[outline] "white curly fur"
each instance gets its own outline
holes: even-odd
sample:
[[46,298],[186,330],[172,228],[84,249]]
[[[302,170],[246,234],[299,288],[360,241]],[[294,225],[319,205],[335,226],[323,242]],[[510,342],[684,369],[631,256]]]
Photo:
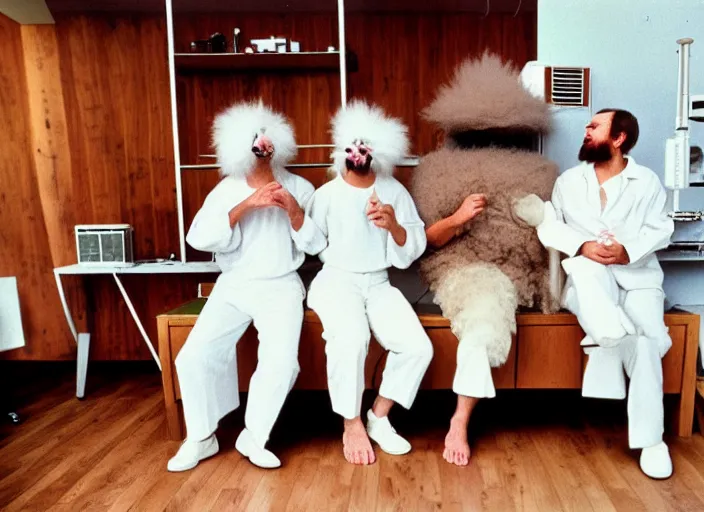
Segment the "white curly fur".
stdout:
[[335,147],[331,155],[334,161],[333,170],[338,173],[343,173],[346,169],[345,162],[347,155],[344,149],[359,138],[372,148],[372,171],[379,175],[392,175],[396,166],[401,162],[408,152],[409,142],[406,126],[398,119],[386,116],[383,110],[375,105],[370,105],[360,100],[352,100],[345,110],[339,109],[332,121],[332,134]]
[[281,171],[296,156],[297,148],[293,128],[286,118],[281,114],[264,105],[261,100],[257,102],[248,102],[236,103],[216,116],[213,123],[212,138],[218,161],[221,166],[221,173],[227,176],[244,177],[252,171],[256,162],[256,157],[252,151],[254,137],[264,129],[274,146],[274,151],[271,163],[272,167],[275,171]]
[[441,307],[444,316],[451,319],[452,332],[465,344],[483,344],[486,348],[490,365],[497,368],[506,362],[510,351],[512,336],[516,331],[517,292],[513,283],[498,267],[487,263],[475,263],[465,267],[456,267],[447,272],[434,289],[434,302]]

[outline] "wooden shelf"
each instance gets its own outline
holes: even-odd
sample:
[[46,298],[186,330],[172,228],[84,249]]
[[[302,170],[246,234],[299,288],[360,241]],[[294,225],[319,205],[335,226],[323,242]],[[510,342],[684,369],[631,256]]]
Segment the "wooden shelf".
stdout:
[[[199,72],[246,72],[254,70],[287,71],[309,70],[314,71],[332,71],[339,70],[339,52],[316,52],[236,54],[230,53],[175,53],[175,66],[177,71],[182,74]],[[355,53],[347,52],[347,72],[357,71],[357,61]]]

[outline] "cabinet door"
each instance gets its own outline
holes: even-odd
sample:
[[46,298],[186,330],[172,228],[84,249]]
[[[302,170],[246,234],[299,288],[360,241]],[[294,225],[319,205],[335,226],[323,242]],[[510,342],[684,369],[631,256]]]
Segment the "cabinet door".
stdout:
[[663,388],[665,393],[680,393],[682,386],[683,369],[684,361],[686,338],[686,325],[669,325],[669,333],[672,340],[672,346],[663,359]]
[[[456,369],[458,340],[449,328],[428,328],[427,332],[432,342],[434,350],[433,358],[420,387],[426,389],[451,389]],[[497,389],[515,388],[515,381],[516,347],[514,338],[508,358],[505,364],[501,367],[492,369],[494,384]]]
[[583,361],[583,351],[580,344],[584,334],[578,325],[528,325],[518,327],[517,362],[517,370],[516,387],[526,389],[581,389]]

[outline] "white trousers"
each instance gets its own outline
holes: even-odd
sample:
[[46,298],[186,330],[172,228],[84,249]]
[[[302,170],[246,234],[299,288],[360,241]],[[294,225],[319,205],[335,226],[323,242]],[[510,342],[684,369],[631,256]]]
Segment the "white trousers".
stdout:
[[662,359],[672,343],[664,322],[664,293],[659,289],[624,290],[619,288],[610,269],[606,266],[590,261],[590,265],[579,263],[570,271],[563,296],[563,305],[575,314],[587,337],[593,340],[605,332],[613,333],[618,328],[613,319],[624,313],[636,329],[637,335],[625,336],[621,344],[612,348],[599,347],[588,349],[589,357],[583,384],[583,396],[599,398],[624,398],[626,393],[624,369],[630,380],[628,391],[629,444],[634,449],[652,446],[662,441],[664,427]]
[[236,344],[253,320],[259,338],[258,363],[250,382],[245,424],[261,447],[265,445],[285,400],[299,373],[298,349],[303,317],[303,304],[305,289],[296,272],[283,277],[266,280],[234,280],[227,274],[221,275],[187,340],[175,361],[181,393],[188,439],[203,440],[215,431],[221,418],[239,406],[239,395],[236,350]]
[[460,395],[477,398],[493,398],[496,394],[488,356],[485,344],[481,343],[477,343],[470,339],[463,338],[459,340],[457,352],[456,372],[454,377],[452,389],[455,394]]
[[308,306],[318,314],[324,329],[323,335],[326,345],[328,384],[333,410],[345,418],[350,419],[360,416],[362,397],[365,385],[364,374],[365,362],[372,330],[381,346],[390,351],[383,374],[380,395],[408,408],[412,405],[423,377],[432,358],[433,352],[432,344],[413,309],[401,292],[389,283],[386,271],[363,274],[351,273],[326,267],[320,271],[311,284],[308,295]]

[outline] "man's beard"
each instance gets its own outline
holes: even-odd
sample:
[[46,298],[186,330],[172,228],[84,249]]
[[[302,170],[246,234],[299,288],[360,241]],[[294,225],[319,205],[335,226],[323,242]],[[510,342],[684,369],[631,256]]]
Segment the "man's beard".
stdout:
[[366,155],[368,156],[362,164],[356,164],[349,158],[345,160],[346,170],[354,172],[361,175],[365,175],[370,172],[371,168],[372,159],[370,155]]
[[579,151],[578,157],[579,161],[585,161],[589,163],[596,163],[609,161],[612,157],[608,142],[605,141],[594,145],[584,142]]

